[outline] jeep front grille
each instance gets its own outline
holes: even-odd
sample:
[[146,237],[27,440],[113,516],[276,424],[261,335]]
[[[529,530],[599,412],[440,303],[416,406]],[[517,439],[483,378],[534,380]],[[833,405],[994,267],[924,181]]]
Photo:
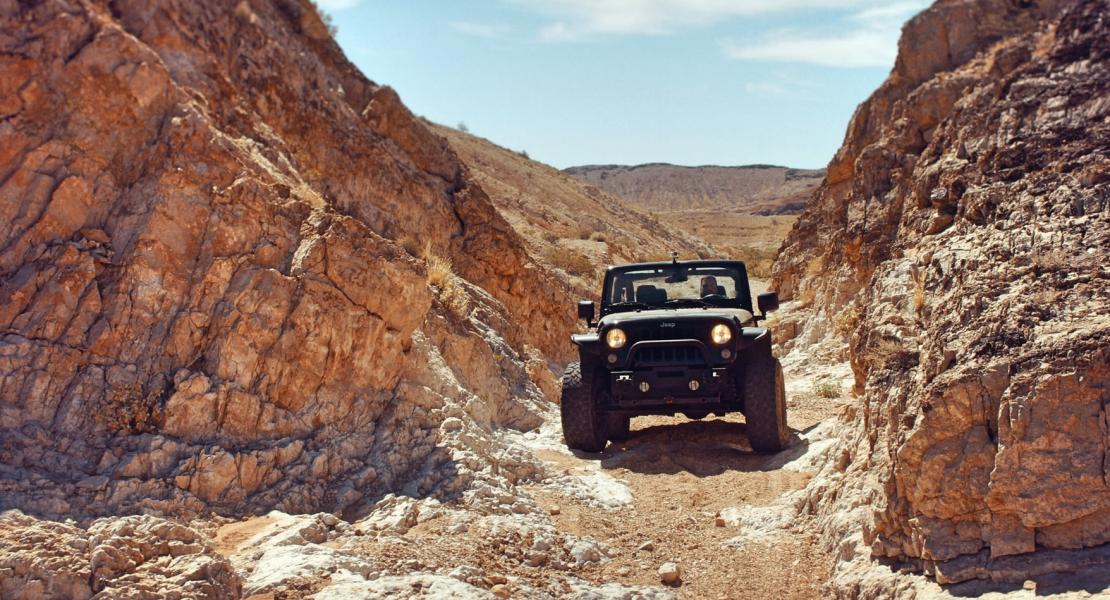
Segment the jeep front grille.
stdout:
[[654,324],[650,327],[638,328],[629,332],[631,341],[649,341],[683,339],[693,339],[702,340],[706,339],[706,332],[704,327],[693,327],[686,325],[665,328]]
[[656,346],[637,349],[636,354],[632,358],[632,367],[673,366],[703,365],[705,361],[700,351],[696,347],[679,345],[677,346]]

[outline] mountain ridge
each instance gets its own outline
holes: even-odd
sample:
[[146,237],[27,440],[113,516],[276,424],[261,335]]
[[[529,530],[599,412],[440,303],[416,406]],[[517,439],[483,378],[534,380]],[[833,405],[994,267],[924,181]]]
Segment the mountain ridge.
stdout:
[[657,213],[707,209],[717,209],[737,213],[768,215],[798,213],[825,173],[824,169],[803,169],[767,164],[732,166],[707,165],[685,166],[666,163],[646,163],[637,165],[584,165],[567,168],[563,171],[621,197],[634,204]]

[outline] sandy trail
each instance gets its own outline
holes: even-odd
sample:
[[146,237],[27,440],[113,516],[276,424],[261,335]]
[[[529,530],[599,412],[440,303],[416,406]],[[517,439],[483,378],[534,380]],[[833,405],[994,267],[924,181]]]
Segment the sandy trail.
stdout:
[[[636,585],[659,585],[657,569],[665,561],[679,562],[685,572],[682,582],[673,589],[681,598],[820,598],[820,588],[830,573],[832,559],[816,549],[814,534],[791,518],[783,497],[804,487],[812,475],[790,465],[809,451],[807,435],[818,423],[835,415],[842,400],[821,399],[811,392],[810,377],[793,379],[788,400],[788,421],[795,434],[790,448],[775,455],[761,455],[751,451],[742,415],[691,421],[686,416],[634,418],[630,440],[613,444],[600,454],[539,450],[537,454],[570,475],[586,475],[599,471],[627,483],[634,497],[630,506],[605,511],[541,486],[524,488],[544,507],[558,511],[552,518],[560,529],[574,535],[596,539],[610,547],[610,559],[584,571],[582,577],[596,583],[615,582]],[[751,514],[755,520],[741,527],[717,517],[733,513]],[[651,550],[640,549],[649,542]]]
[[[401,585],[403,596],[503,597],[526,598],[590,597],[599,598],[820,598],[834,559],[818,548],[816,532],[797,511],[797,501],[832,441],[833,421],[848,398],[852,375],[846,365],[821,365],[804,356],[792,356],[783,362],[787,383],[788,423],[793,433],[790,448],[770,456],[753,452],[742,415],[692,420],[684,416],[634,418],[630,440],[610,444],[604,452],[593,454],[568,451],[562,440],[557,408],[546,411],[544,425],[532,432],[503,431],[497,434],[504,449],[515,448],[517,462],[534,463],[533,474],[492,492],[495,499],[455,499],[442,504],[404,497],[357,522],[320,525],[321,516],[269,515],[223,525],[214,538],[217,551],[231,558],[247,579],[247,590],[262,598],[289,599],[315,597],[347,580],[362,586],[337,597],[392,597],[391,585]],[[294,535],[295,552],[274,547],[273,532],[317,532],[308,541]],[[677,562],[684,572],[680,583],[663,586],[657,570],[665,562]],[[840,383],[842,398],[822,398],[815,393],[815,382],[832,380]],[[263,585],[267,571],[281,570],[280,585]],[[764,282],[752,280],[753,295],[765,290]],[[385,514],[386,529],[373,523]]]

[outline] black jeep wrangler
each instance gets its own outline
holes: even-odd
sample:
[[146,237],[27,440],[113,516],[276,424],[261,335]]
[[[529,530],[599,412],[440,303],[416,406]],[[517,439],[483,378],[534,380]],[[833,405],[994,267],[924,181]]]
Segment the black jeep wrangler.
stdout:
[[600,319],[594,324],[595,309],[593,301],[579,301],[578,314],[594,332],[571,335],[579,350],[580,361],[568,364],[562,380],[561,418],[564,437],[569,448],[590,452],[601,451],[609,440],[627,439],[632,415],[673,415],[680,412],[693,419],[739,411],[745,414],[750,445],[758,452],[778,452],[788,444],[783,373],[779,361],[772,355],[770,331],[757,323],[779,305],[776,292],[761,293],[756,301],[763,316],[755,316],[744,262],[729,260],[678,261],[677,257],[670,262],[643,263],[609,267],[605,276],[600,308]]

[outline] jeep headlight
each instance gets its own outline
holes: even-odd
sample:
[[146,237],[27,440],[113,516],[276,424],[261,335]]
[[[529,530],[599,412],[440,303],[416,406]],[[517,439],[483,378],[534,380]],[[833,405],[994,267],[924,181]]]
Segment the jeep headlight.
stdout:
[[732,338],[732,330],[727,324],[720,323],[713,326],[710,332],[710,338],[715,345],[723,345],[729,342]]
[[623,347],[627,342],[627,337],[624,331],[619,328],[613,328],[608,331],[605,337],[608,347],[615,350]]

